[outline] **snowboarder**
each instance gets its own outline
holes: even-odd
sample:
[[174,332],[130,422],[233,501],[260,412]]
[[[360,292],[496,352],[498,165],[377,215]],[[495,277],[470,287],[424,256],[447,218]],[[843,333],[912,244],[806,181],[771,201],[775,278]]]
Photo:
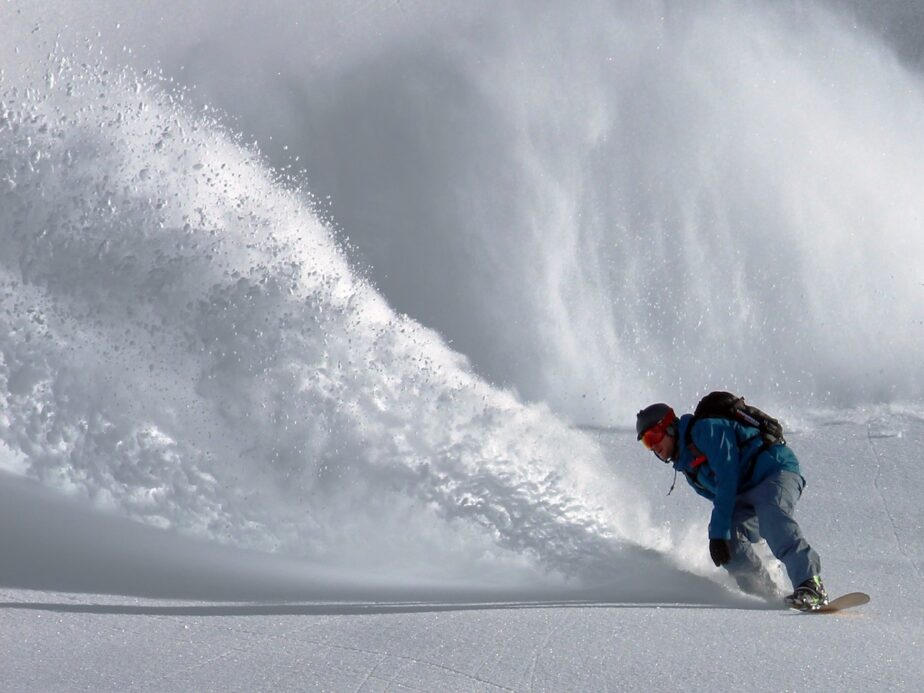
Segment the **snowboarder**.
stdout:
[[756,428],[725,418],[698,418],[688,413],[678,418],[671,406],[657,402],[637,412],[637,438],[662,461],[673,464],[676,473],[681,472],[696,492],[714,503],[709,528],[709,552],[714,564],[728,570],[743,591],[768,598],[776,594],[772,579],[750,544],[764,538],[774,556],[784,564],[795,591],[785,599],[788,604],[798,609],[814,610],[828,603],[828,598],[820,577],[820,558],[805,539],[792,513],[804,486],[797,457],[785,443],[767,445]]

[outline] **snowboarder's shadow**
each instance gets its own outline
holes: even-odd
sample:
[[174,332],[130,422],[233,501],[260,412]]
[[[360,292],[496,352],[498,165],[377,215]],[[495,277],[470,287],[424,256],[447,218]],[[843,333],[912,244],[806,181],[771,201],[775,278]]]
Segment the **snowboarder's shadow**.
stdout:
[[105,615],[216,617],[279,616],[351,616],[417,614],[442,612],[580,608],[585,609],[618,609],[708,610],[712,609],[759,610],[780,610],[759,602],[732,605],[715,604],[633,603],[573,601],[522,601],[524,602],[432,603],[245,603],[197,604],[124,604],[41,602],[0,602],[0,609],[18,609],[48,612]]

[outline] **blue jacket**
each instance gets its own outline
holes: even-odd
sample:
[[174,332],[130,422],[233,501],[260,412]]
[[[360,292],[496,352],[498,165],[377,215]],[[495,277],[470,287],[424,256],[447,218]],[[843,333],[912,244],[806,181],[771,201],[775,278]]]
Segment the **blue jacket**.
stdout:
[[678,421],[677,449],[673,463],[674,468],[682,473],[697,493],[713,502],[713,510],[709,526],[709,539],[730,539],[734,506],[738,495],[754,487],[771,475],[780,471],[791,471],[801,475],[798,459],[787,445],[776,445],[760,452],[762,444],[758,429],[725,419],[711,418],[698,420],[692,428],[691,442],[706,459],[697,466],[697,455],[687,447],[687,430],[694,416],[685,413]]

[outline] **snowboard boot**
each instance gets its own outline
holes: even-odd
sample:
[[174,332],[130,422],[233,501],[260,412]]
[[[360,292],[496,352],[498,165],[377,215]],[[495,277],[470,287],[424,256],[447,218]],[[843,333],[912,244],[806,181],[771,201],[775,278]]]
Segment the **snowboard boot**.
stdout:
[[819,576],[814,576],[798,586],[793,593],[785,598],[786,603],[793,608],[804,611],[814,611],[828,604],[828,597],[822,582]]

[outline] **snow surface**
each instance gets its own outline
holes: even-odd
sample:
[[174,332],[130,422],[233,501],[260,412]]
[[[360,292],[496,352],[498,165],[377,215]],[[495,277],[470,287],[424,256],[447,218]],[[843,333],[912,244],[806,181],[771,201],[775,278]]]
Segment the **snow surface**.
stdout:
[[[822,3],[588,2],[579,14],[558,3],[286,2],[7,3],[0,16],[0,690],[740,690],[918,690],[924,683],[920,464],[924,450],[924,267],[922,79],[882,38]],[[834,616],[803,616],[739,594],[706,553],[707,504],[683,487],[666,497],[672,474],[634,441],[633,412],[653,399],[691,408],[699,394],[720,386],[783,416],[809,482],[797,512],[833,593],[867,590],[871,604]],[[780,592],[790,587],[774,563]]]
[[[924,420],[904,414],[863,412],[848,420],[827,419],[793,437],[810,479],[798,513],[806,532],[822,554],[825,578],[833,593],[862,589],[873,595],[871,604],[836,615],[803,615],[733,595],[716,572],[700,561],[696,569],[717,582],[703,585],[664,566],[650,565],[647,577],[614,575],[613,585],[553,590],[522,584],[507,590],[478,589],[476,585],[390,583],[354,573],[337,576],[309,564],[203,545],[201,555],[176,536],[109,518],[75,521],[82,508],[17,487],[25,482],[3,477],[2,504],[4,582],[43,589],[0,588],[5,690],[442,690],[917,690],[924,680],[922,575],[924,512],[917,483],[924,440]],[[669,471],[641,455],[630,433],[598,433],[612,450],[614,463],[635,465],[649,481],[666,520],[692,523],[701,544],[707,507],[683,489],[659,498],[669,481]],[[89,594],[94,584],[125,596]]]

